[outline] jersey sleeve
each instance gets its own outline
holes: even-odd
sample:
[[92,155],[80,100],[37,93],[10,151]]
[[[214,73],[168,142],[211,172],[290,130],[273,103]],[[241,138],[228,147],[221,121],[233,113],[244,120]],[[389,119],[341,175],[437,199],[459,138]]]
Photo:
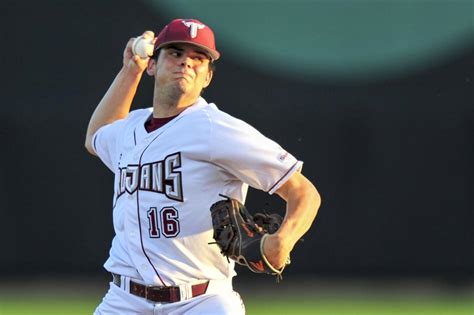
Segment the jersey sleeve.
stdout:
[[97,130],[93,137],[92,141],[92,145],[94,150],[97,155],[106,166],[113,172],[115,171],[117,160],[116,154],[117,150],[117,145],[119,134],[124,124],[124,119],[118,120],[110,124],[103,126]]
[[232,119],[216,120],[211,123],[210,151],[211,161],[223,168],[224,172],[229,176],[240,180],[252,187],[272,194],[279,189],[294,172],[301,170],[303,162],[299,161],[274,141],[266,137],[253,127],[242,121],[232,117]]

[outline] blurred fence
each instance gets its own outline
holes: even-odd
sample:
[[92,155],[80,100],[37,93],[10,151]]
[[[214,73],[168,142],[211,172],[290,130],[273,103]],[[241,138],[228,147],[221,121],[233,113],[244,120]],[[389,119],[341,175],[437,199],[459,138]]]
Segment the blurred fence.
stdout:
[[[212,84],[204,96],[224,110],[249,122],[305,162],[304,172],[321,191],[323,204],[315,224],[302,243],[295,248],[291,273],[310,273],[322,275],[405,276],[415,275],[457,279],[472,279],[474,269],[473,234],[473,147],[474,142],[473,81],[474,42],[467,42],[465,48],[428,67],[396,76],[361,81],[355,80],[344,81],[273,76],[271,67],[266,71],[243,65],[237,58],[223,56]],[[113,235],[111,214],[112,176],[100,162],[87,154],[83,147],[84,134],[90,115],[120,67],[122,50],[127,39],[151,27],[156,30],[172,17],[155,13],[143,4],[121,1],[89,1],[3,2],[2,7],[3,42],[9,47],[2,50],[2,105],[0,109],[0,140],[3,148],[0,157],[0,230],[3,252],[0,261],[0,275],[9,276],[41,274],[100,273]],[[251,191],[247,203],[252,208],[284,209],[282,202],[261,192]],[[136,98],[135,108],[151,106],[152,80],[146,77]]]

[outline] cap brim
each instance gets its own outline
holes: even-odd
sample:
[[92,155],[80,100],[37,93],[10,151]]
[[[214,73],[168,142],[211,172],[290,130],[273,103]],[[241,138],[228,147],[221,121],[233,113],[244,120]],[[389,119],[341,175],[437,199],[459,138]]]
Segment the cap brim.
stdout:
[[185,43],[193,45],[198,47],[204,50],[209,54],[212,59],[213,60],[217,60],[220,58],[220,54],[218,51],[210,49],[209,47],[202,45],[199,44],[192,41],[178,40],[174,41],[170,41],[163,43],[159,45],[155,48],[155,51],[159,49],[174,43]]

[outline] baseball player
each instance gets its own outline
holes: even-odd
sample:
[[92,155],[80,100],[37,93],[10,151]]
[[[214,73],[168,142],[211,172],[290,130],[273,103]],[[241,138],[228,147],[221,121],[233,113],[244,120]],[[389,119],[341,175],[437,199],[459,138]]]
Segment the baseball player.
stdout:
[[[113,219],[115,234],[110,251],[110,255],[104,266],[112,278],[108,292],[94,314],[245,314],[245,308],[238,293],[233,290],[234,262],[223,256],[213,241],[213,228],[209,208],[225,195],[244,203],[249,185],[270,194],[276,193],[287,202],[286,214],[280,228],[262,242],[261,252],[276,270],[283,267],[295,243],[308,230],[314,219],[320,204],[320,198],[315,188],[301,173],[302,163],[271,140],[246,123],[223,112],[200,96],[203,89],[209,86],[213,78],[213,64],[221,55],[216,49],[213,30],[198,20],[176,19],[166,25],[156,38],[151,30],[142,34],[145,39],[153,39],[155,55],[144,59],[132,53],[133,38],[127,43],[123,56],[123,66],[91,117],[86,136],[85,146],[90,153],[99,157],[114,174]],[[129,110],[144,71],[154,78],[153,108]]]

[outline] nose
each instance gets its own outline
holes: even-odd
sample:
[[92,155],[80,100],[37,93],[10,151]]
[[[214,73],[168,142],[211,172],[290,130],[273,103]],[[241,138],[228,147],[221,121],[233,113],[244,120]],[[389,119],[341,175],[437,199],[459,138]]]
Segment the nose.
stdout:
[[191,68],[192,64],[192,58],[191,58],[188,56],[184,55],[181,61],[181,66]]

